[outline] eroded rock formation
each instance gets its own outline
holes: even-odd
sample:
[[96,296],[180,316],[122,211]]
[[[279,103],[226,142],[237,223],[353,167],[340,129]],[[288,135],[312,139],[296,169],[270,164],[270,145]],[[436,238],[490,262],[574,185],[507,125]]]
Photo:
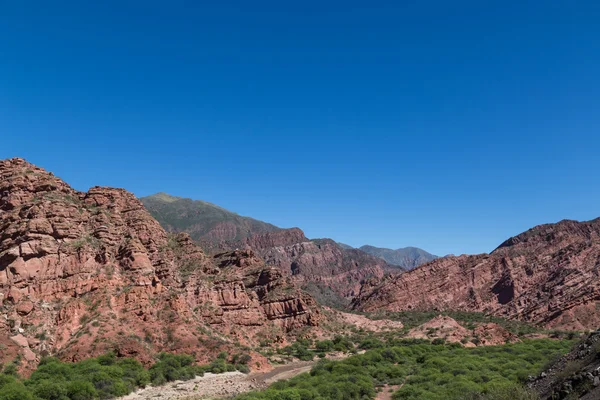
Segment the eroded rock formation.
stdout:
[[[245,245],[250,248],[254,249],[264,258],[266,263],[279,269],[284,275],[291,276],[294,281],[305,287],[311,287],[315,290],[326,290],[338,297],[338,301],[349,301],[360,292],[361,285],[369,279],[375,279],[379,280],[391,273],[399,273],[404,271],[402,268],[390,265],[380,258],[365,253],[357,249],[344,249],[331,239],[322,239],[308,240],[300,229],[294,228],[252,236],[246,240]],[[324,303],[328,302],[323,298]]]
[[490,254],[440,258],[399,276],[390,277],[381,282],[364,285],[361,293],[354,302],[354,308],[366,311],[373,311],[382,309],[394,311],[413,310],[455,310],[478,311],[508,318],[529,321],[551,327],[571,329],[593,329],[600,325],[600,219],[587,222],[564,221],[554,224],[541,225],[506,241]]
[[286,334],[302,327],[318,325],[320,314],[314,299],[299,289],[277,269],[267,265],[251,251],[236,251],[208,257],[184,234],[168,235],[132,194],[120,189],[93,187],[86,193],[76,191],[54,175],[21,159],[0,160],[0,347],[0,361],[7,361],[20,354],[32,367],[42,354],[57,354],[64,359],[75,360],[100,354],[111,349],[146,362],[158,351],[184,352],[195,355],[199,361],[204,361],[235,342],[252,343],[262,338],[284,340]]

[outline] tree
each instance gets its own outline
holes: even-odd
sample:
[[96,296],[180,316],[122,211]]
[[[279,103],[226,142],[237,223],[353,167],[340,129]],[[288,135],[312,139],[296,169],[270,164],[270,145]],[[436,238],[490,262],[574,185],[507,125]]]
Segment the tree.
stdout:
[[0,400],[33,400],[35,399],[32,393],[21,383],[18,382],[8,383],[9,384],[4,385],[0,391]]

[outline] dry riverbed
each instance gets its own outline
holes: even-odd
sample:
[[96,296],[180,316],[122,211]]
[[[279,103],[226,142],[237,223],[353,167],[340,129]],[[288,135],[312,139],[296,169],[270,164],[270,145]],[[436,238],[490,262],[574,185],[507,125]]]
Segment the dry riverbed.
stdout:
[[187,400],[224,399],[253,390],[262,389],[279,380],[288,379],[310,370],[317,361],[297,362],[277,367],[267,373],[252,373],[247,375],[236,371],[219,374],[206,373],[201,377],[186,381],[177,381],[168,383],[162,386],[154,387],[150,386],[118,399],[121,400]]

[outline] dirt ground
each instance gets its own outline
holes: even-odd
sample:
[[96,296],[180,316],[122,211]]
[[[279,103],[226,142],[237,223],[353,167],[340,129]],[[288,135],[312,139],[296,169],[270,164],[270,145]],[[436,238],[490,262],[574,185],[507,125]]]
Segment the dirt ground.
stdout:
[[400,385],[385,385],[382,390],[382,391],[377,393],[375,400],[392,400],[392,397],[393,393],[401,387]]

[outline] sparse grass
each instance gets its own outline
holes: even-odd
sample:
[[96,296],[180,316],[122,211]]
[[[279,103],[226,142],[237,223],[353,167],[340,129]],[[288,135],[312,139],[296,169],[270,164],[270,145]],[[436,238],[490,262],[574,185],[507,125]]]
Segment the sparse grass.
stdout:
[[85,248],[85,247],[89,247],[93,249],[98,249],[102,246],[101,241],[94,237],[89,234],[86,234],[68,244],[74,251],[79,251]]

